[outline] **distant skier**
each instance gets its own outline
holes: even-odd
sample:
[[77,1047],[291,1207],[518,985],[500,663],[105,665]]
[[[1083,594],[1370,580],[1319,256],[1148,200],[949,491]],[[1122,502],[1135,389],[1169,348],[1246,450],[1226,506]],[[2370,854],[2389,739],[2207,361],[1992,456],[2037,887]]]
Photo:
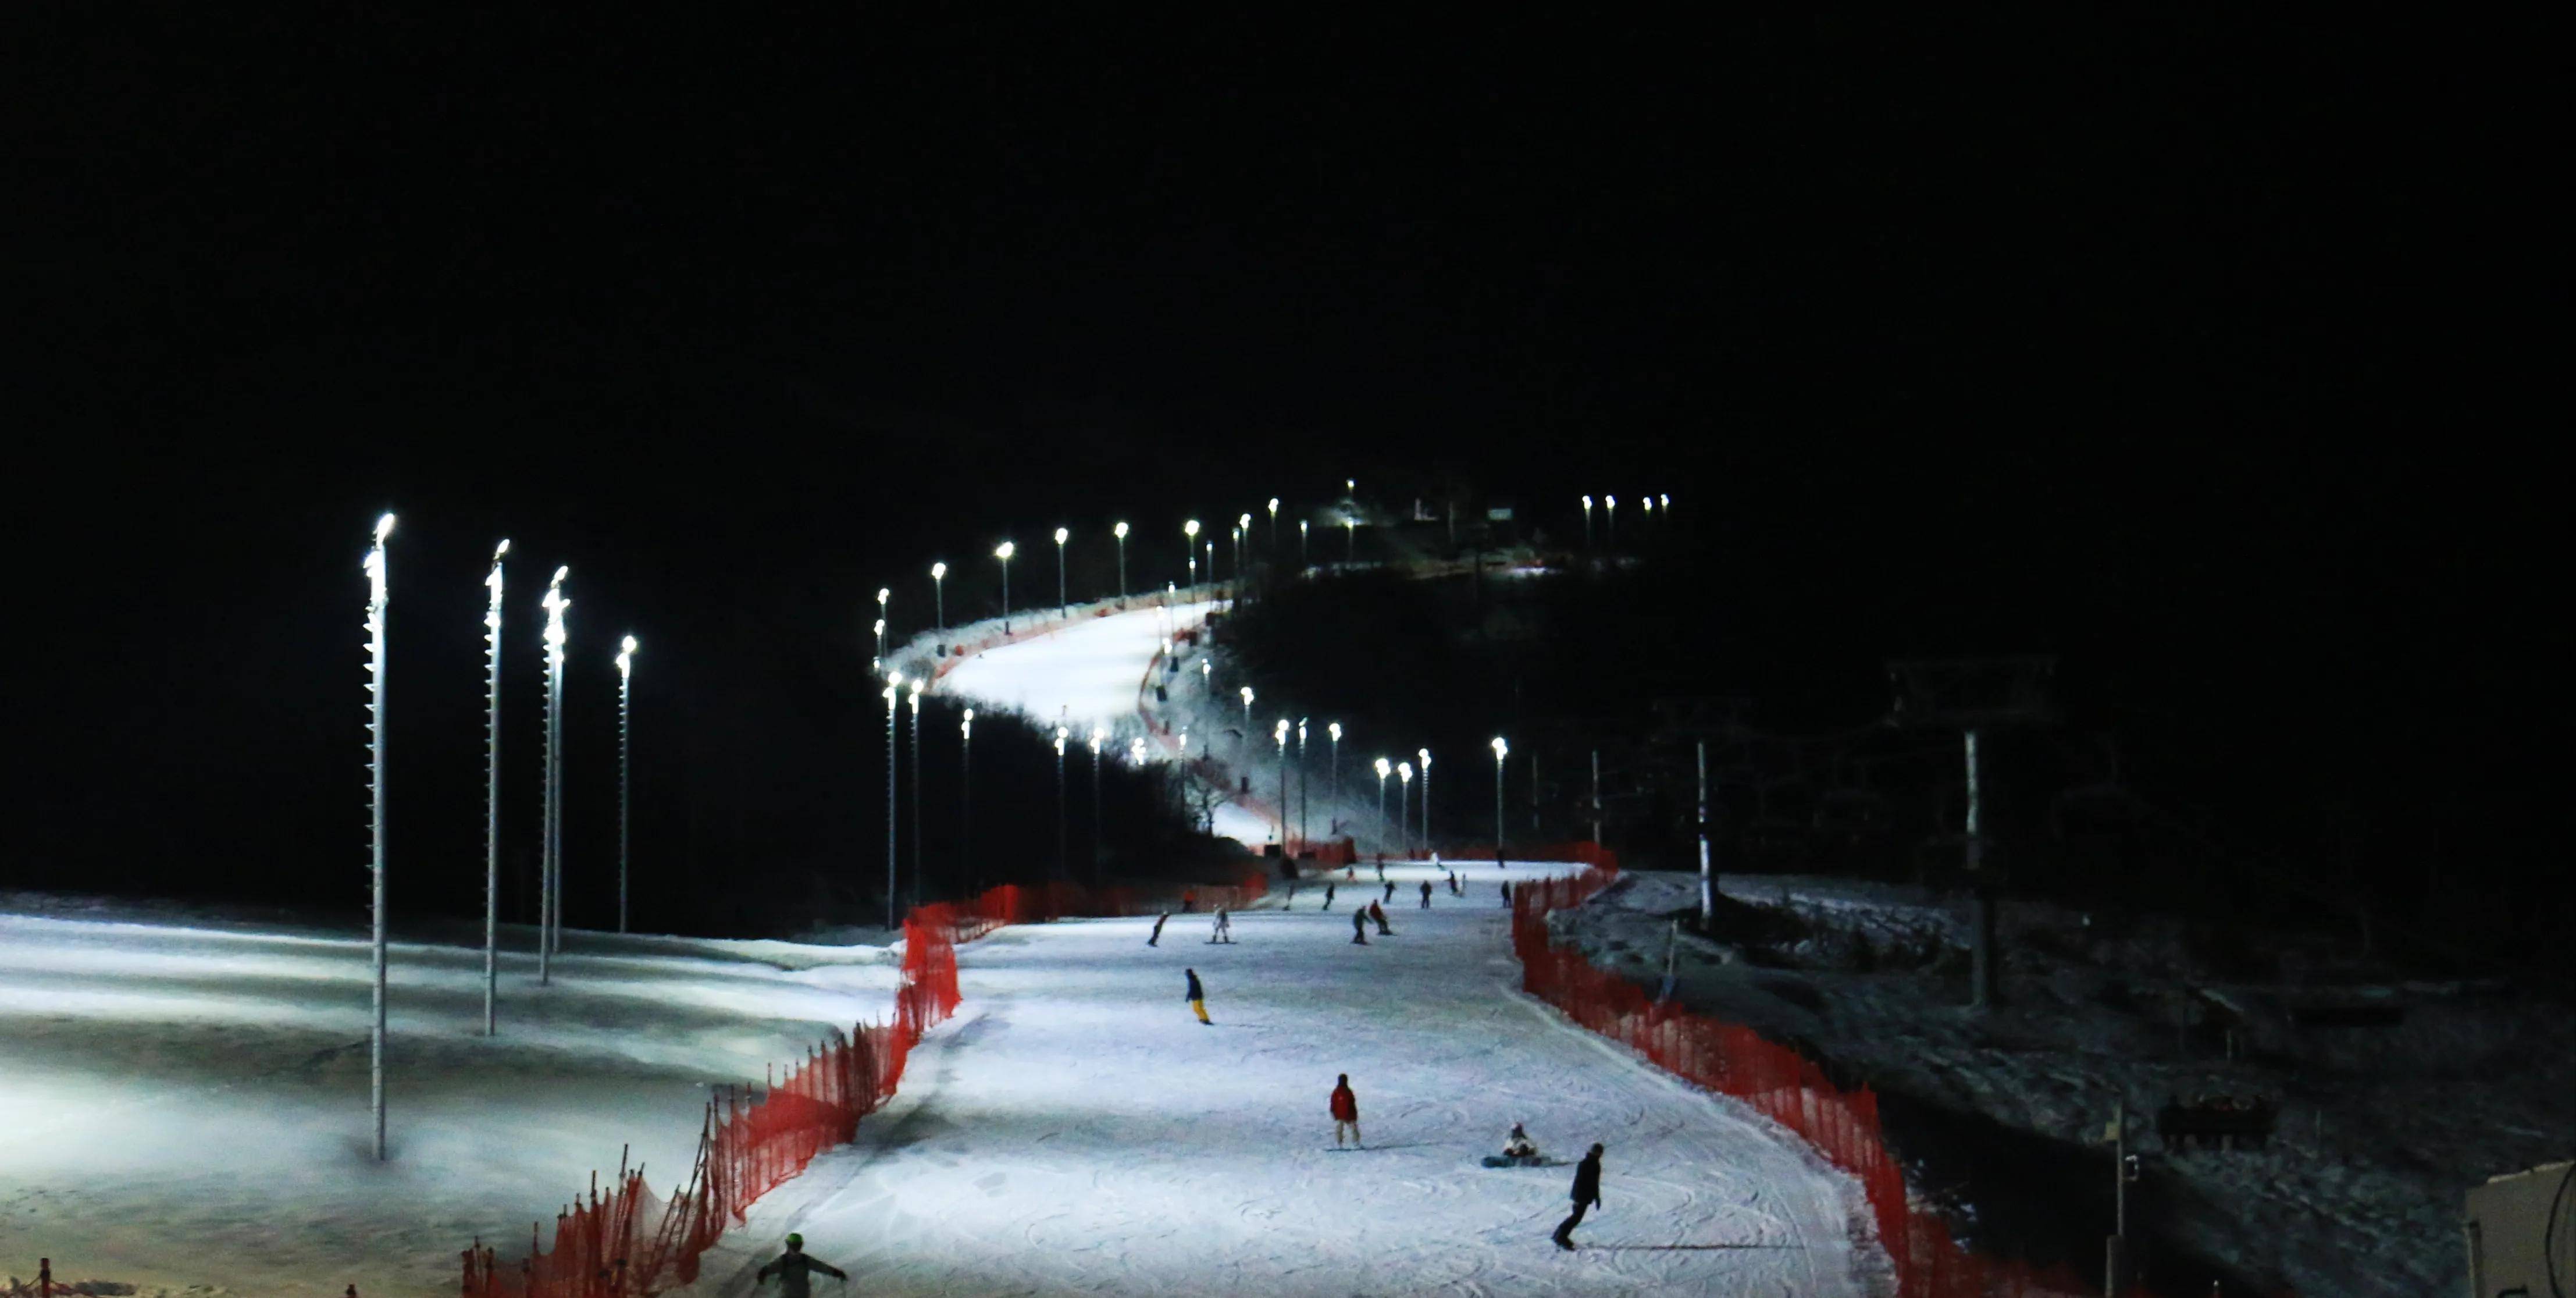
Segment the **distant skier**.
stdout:
[[1185,969],[1186,985],[1186,998],[1202,1025],[1213,1026],[1204,1004],[1205,996],[1201,982],[1193,969]]
[[1382,900],[1391,901],[1393,892],[1396,885],[1391,881],[1384,883],[1384,894]]
[[1368,914],[1381,936],[1390,936],[1391,932],[1384,912],[1379,903],[1372,901],[1368,908]]
[[1336,885],[1328,881],[1321,910],[1329,911],[1335,899]]
[[1170,911],[1165,911],[1160,914],[1154,924],[1148,942],[1149,947],[1158,946],[1161,933],[1170,916]]
[[1457,877],[1454,872],[1447,875],[1447,886],[1452,895],[1463,897],[1463,890]]
[[819,1271],[846,1282],[848,1274],[804,1253],[802,1234],[790,1233],[785,1237],[783,1254],[758,1269],[755,1284],[765,1282],[773,1273],[780,1278],[782,1298],[810,1298],[810,1273]]
[[1368,916],[1365,908],[1355,908],[1352,914],[1354,935],[1352,941],[1355,944],[1367,945],[1365,930]]
[[1512,892],[1510,883],[1506,880],[1501,883],[1500,888],[1503,907],[1507,909],[1512,908]]
[[1554,1230],[1553,1239],[1559,1248],[1569,1251],[1576,1249],[1570,1234],[1583,1220],[1588,1209],[1601,1207],[1599,1187],[1603,1146],[1595,1142],[1578,1165],[1570,1193],[1574,1211]]
[[1422,881],[1419,886],[1420,900],[1420,908],[1429,909],[1431,905],[1432,885],[1427,879]]
[[1358,1147],[1362,1142],[1355,1094],[1349,1086],[1347,1074],[1340,1074],[1330,1100],[1330,1111],[1335,1123],[1336,1149],[1343,1146],[1345,1127],[1351,1144]]
[[1376,865],[1376,875],[1380,882],[1384,882],[1386,877],[1385,873],[1383,853],[1380,853]]
[[1216,910],[1209,944],[1221,943],[1232,944],[1229,912],[1221,907]]

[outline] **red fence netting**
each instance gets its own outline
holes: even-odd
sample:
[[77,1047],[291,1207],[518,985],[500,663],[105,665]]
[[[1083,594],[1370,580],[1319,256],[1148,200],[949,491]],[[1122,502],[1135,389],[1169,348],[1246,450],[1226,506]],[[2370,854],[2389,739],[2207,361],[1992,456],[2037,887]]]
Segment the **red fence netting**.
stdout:
[[[1514,849],[1541,860],[1580,860],[1592,870],[1518,885],[1513,892],[1512,946],[1523,967],[1523,987],[1596,1034],[1620,1041],[1676,1077],[1743,1101],[1804,1139],[1826,1160],[1861,1181],[1904,1298],[2050,1298],[2099,1292],[2063,1268],[2036,1270],[2021,1261],[1990,1259],[1958,1245],[1937,1211],[1914,1203],[1882,1133],[1876,1097],[1866,1085],[1847,1091],[1831,1081],[1811,1059],[1746,1029],[1655,1000],[1641,986],[1595,967],[1576,949],[1557,946],[1550,937],[1548,913],[1581,903],[1616,879],[1616,855],[1591,843]],[[1493,859],[1489,848],[1457,859]],[[2134,1298],[2151,1298],[2133,1286]]]
[[[479,1239],[462,1256],[464,1298],[636,1298],[695,1281],[701,1256],[763,1195],[803,1171],[815,1156],[854,1137],[861,1117],[876,1111],[897,1092],[910,1051],[925,1031],[950,1017],[962,1001],[954,946],[1009,924],[1151,912],[1152,905],[1132,888],[1093,888],[1061,883],[998,886],[966,902],[919,906],[905,919],[901,971],[890,1022],[863,1025],[815,1049],[760,1092],[730,1089],[706,1105],[695,1166],[667,1199],[651,1192],[640,1169],[622,1169],[604,1192],[597,1183],[559,1211],[550,1248],[534,1224],[525,1257],[507,1262]],[[1267,879],[1256,867],[1229,885],[1194,885],[1181,892],[1183,908],[1245,905],[1266,893]]]

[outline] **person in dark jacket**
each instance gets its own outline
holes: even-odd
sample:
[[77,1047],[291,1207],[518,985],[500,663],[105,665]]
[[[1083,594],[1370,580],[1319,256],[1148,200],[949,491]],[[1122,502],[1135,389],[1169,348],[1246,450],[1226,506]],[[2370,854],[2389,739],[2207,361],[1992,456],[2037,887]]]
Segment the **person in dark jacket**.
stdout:
[[1201,982],[1193,969],[1185,969],[1186,984],[1186,998],[1202,1025],[1212,1025],[1204,1004],[1205,997]]
[[1354,934],[1352,943],[1366,945],[1365,929],[1367,922],[1367,914],[1365,908],[1355,908],[1352,914]]
[[846,1282],[848,1274],[804,1253],[802,1234],[790,1233],[784,1240],[785,1251],[777,1258],[761,1267],[756,1274],[756,1283],[765,1282],[773,1273],[781,1279],[781,1298],[810,1298],[810,1273],[819,1271]]
[[1391,936],[1391,931],[1385,913],[1378,902],[1373,901],[1369,904],[1368,911],[1371,921],[1376,927],[1381,936]]
[[1511,883],[1507,880],[1500,885],[1502,904],[1507,909],[1512,907]]
[[1149,947],[1158,946],[1160,936],[1166,923],[1170,917],[1170,912],[1166,911],[1160,914],[1154,924],[1148,943]]
[[1328,912],[1335,899],[1336,885],[1328,880],[1321,909]]
[[1345,1128],[1353,1145],[1360,1145],[1361,1138],[1355,1094],[1349,1086],[1347,1074],[1340,1074],[1330,1100],[1330,1110],[1335,1122],[1336,1148],[1342,1147]]
[[1387,901],[1391,901],[1393,892],[1395,889],[1395,883],[1387,880],[1384,884],[1384,891],[1382,900]]
[[1573,1209],[1570,1215],[1562,1221],[1553,1234],[1554,1241],[1561,1250],[1573,1251],[1576,1247],[1571,1239],[1571,1232],[1582,1222],[1588,1209],[1601,1207],[1599,1187],[1603,1146],[1595,1142],[1578,1165],[1570,1193]]
[[1420,898],[1420,908],[1429,909],[1431,904],[1432,886],[1427,879],[1421,882],[1419,886]]

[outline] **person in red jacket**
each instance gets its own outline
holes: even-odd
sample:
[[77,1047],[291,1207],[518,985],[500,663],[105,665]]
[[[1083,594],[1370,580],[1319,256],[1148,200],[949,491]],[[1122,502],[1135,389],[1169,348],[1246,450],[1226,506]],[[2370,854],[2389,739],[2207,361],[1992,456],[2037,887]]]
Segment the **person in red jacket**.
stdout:
[[1330,1100],[1330,1110],[1335,1123],[1336,1148],[1343,1147],[1344,1129],[1347,1128],[1350,1142],[1355,1147],[1362,1143],[1355,1094],[1349,1086],[1347,1074],[1340,1074]]

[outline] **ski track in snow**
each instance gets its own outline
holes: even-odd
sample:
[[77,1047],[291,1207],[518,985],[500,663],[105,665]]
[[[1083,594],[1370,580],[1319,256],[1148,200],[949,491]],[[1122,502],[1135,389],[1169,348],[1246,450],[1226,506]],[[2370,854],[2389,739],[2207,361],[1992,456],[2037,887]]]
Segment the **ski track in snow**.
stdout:
[[[1302,888],[1298,906],[1237,915],[1237,943],[1209,945],[1205,917],[1176,915],[1159,947],[1146,947],[1151,918],[1082,921],[1008,930],[961,950],[967,1021],[926,1043],[885,1132],[819,1159],[803,1184],[758,1205],[695,1292],[732,1298],[754,1293],[745,1261],[793,1229],[869,1294],[1771,1294],[1816,1298],[1884,1292],[1886,1258],[1854,1238],[1861,1191],[1790,1135],[1730,1101],[1693,1090],[1518,993],[1497,883],[1549,870],[1466,865],[1467,895],[1388,907],[1395,936],[1350,942],[1349,901],[1320,914],[1320,888]],[[949,673],[942,691],[1051,719],[1063,708],[1078,726],[1134,724],[1137,684],[1161,639],[1158,613],[1116,615],[984,654]],[[1549,1242],[1585,1144],[1605,1143],[1604,1204],[1576,1233],[1582,1251],[1563,1254]],[[1359,1094],[1366,1150],[1334,1151],[1326,1096],[1344,1071]],[[1524,1170],[1480,1167],[1519,1120],[1562,1165]],[[1198,1025],[1182,998],[1184,966],[1201,971],[1217,1027]],[[1389,865],[1400,890],[1441,875],[1427,866]],[[1373,869],[1350,897],[1377,897]]]

